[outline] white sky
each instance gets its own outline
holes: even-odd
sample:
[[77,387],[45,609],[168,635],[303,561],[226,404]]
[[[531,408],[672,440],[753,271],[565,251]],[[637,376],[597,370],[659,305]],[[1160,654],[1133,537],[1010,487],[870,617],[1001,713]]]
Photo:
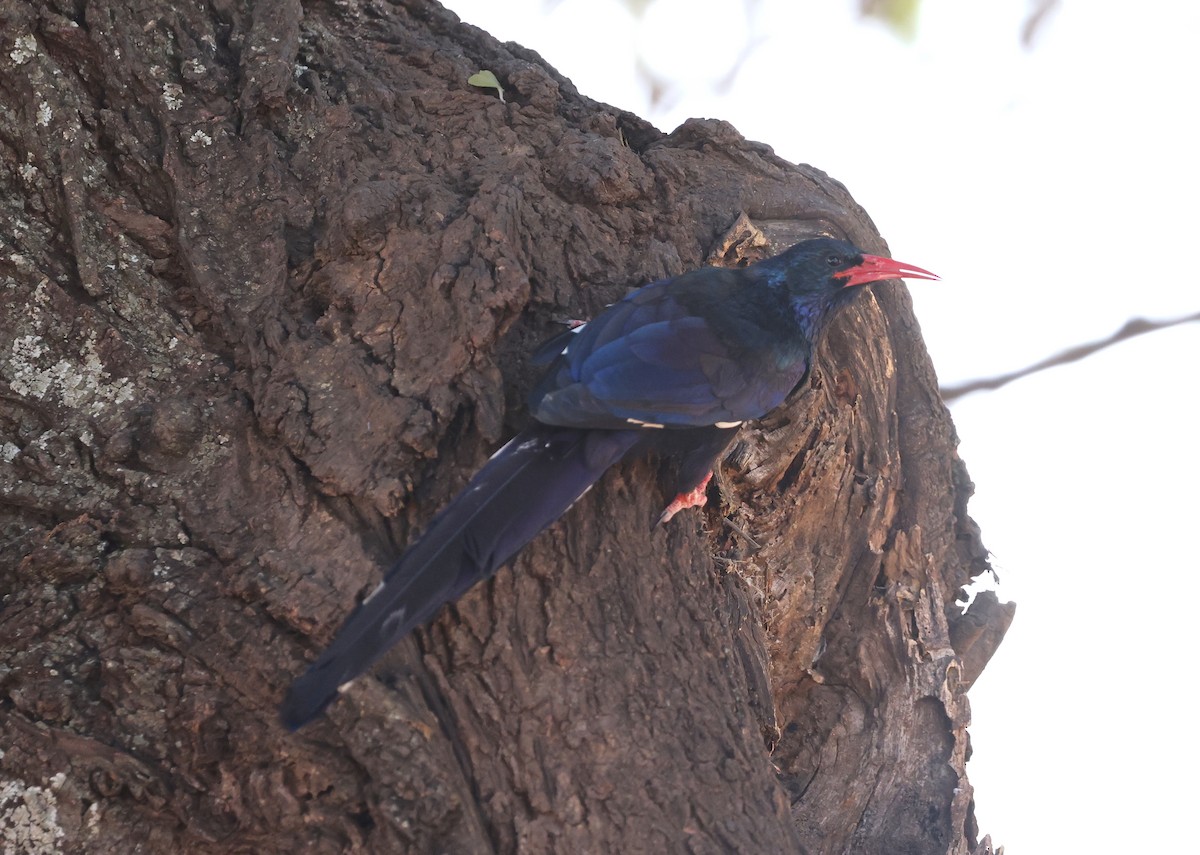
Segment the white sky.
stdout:
[[[944,383],[1003,373],[1117,329],[1131,316],[1167,318],[1200,311],[1200,268],[1195,250],[1200,192],[1200,3],[1063,1],[1029,51],[1019,45],[1028,0],[923,0],[917,39],[910,44],[855,16],[852,0],[758,0],[748,18],[725,0],[655,0],[639,21],[620,0],[448,0],[465,21],[536,50],[591,97],[634,111],[668,131],[691,115],[723,118],[789,160],[811,163],[844,182],[871,215],[898,257],[941,273],[943,283],[915,283],[912,290],[927,342]],[[974,757],[969,766],[981,829],[1013,855],[1086,851],[1095,855],[1182,851],[1200,789],[1192,780],[1198,766],[1192,590],[1200,562],[1186,535],[1197,520],[1200,325],[1191,324],[1131,341],[1084,361],[963,399],[953,407],[965,459],[978,490],[970,506],[1001,575],[1001,597],[1019,602],[1016,621],[988,670],[972,690]],[[634,69],[638,59],[673,84],[654,106]]]

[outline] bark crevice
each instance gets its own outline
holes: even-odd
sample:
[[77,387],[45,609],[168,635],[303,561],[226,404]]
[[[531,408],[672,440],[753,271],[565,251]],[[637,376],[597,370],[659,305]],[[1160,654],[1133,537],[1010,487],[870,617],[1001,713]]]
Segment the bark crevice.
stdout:
[[[427,522],[496,446],[527,419],[521,403],[537,372],[526,357],[563,320],[591,312],[647,281],[711,262],[739,264],[819,232],[846,238],[875,253],[886,246],[844,187],[814,168],[786,163],[721,121],[694,120],[665,135],[635,116],[589,100],[529,50],[499,43],[430,2],[164,7],[139,3],[45,7],[0,0],[0,383],[0,833],[17,835],[9,781],[26,804],[49,806],[20,829],[69,851],[310,852],[975,852],[964,695],[1003,636],[1013,611],[985,594],[964,616],[955,598],[988,561],[965,505],[972,489],[903,287],[877,286],[833,325],[809,385],[759,424],[745,426],[718,476],[720,501],[648,533],[664,501],[657,461],[620,465],[514,562],[395,650],[312,728],[286,735],[274,712],[284,689],[380,575],[379,562]],[[486,67],[505,85],[506,102],[466,81]]]

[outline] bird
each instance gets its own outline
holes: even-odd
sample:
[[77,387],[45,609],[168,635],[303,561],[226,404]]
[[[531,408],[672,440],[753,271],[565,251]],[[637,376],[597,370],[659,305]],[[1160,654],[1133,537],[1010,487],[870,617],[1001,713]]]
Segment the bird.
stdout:
[[532,354],[531,362],[546,369],[528,398],[532,422],[493,455],[385,573],[382,581],[350,614],[329,645],[289,689],[279,710],[283,725],[294,731],[319,716],[351,681],[362,674],[395,643],[499,569],[540,532],[563,515],[611,467],[629,456],[666,452],[678,458],[678,494],[657,521],[661,525],[686,508],[703,506],[713,469],[743,423],[769,413],[809,379],[816,345],[829,320],[867,283],[900,278],[938,279],[927,270],[885,257],[867,254],[844,240],[822,237],[804,240],[774,256],[740,268],[703,267],[641,286],[591,319],[553,337]]

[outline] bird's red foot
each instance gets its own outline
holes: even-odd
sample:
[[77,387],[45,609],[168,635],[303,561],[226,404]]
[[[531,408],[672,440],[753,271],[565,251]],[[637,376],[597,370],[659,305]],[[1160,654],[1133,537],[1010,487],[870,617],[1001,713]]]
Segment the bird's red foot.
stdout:
[[680,511],[688,508],[705,506],[707,499],[707,487],[712,476],[710,471],[705,477],[702,482],[689,492],[678,494],[662,513],[658,520],[657,525],[664,525]]

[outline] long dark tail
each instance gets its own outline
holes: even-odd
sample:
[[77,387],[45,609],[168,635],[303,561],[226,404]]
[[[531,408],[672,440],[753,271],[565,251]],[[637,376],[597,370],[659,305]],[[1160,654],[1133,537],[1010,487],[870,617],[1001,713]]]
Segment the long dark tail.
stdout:
[[641,439],[642,432],[582,430],[535,425],[515,437],[489,460],[455,499],[434,518],[422,536],[389,568],[382,583],[350,615],[331,644],[290,689],[281,708],[282,722],[293,731],[319,715],[337,696],[339,688],[361,674],[392,645],[429,618],[443,605],[456,599],[481,580],[488,578],[543,529],[557,519]]

